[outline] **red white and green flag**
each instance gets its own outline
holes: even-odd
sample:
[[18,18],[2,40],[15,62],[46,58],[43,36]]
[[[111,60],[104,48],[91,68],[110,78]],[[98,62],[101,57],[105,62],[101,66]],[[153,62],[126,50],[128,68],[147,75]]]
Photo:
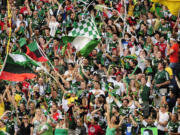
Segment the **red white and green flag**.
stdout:
[[23,51],[25,53],[34,60],[40,62],[45,62],[49,60],[47,59],[46,58],[43,54],[43,53],[39,47],[36,41],[34,41],[31,43],[27,45],[26,45],[27,43],[25,38],[21,38],[19,41],[19,44]]
[[42,51],[40,50],[36,41],[35,41],[31,43],[26,46],[27,51],[26,52],[27,55],[36,61],[40,62],[44,62],[48,61],[46,57],[45,59],[45,56],[44,56]]
[[28,55],[22,54],[14,54],[10,53],[7,57],[7,62],[6,60],[5,66],[2,72],[1,71],[0,80],[14,81],[17,82],[23,81],[27,79],[32,79],[37,76],[36,75],[34,71],[33,71],[31,67],[34,66],[38,66],[38,64],[27,56]]

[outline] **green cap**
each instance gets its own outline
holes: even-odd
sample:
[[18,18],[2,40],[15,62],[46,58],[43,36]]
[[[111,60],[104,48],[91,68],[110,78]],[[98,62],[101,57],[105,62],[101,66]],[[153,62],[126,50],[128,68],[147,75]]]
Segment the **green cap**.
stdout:
[[24,46],[26,43],[27,45],[26,38],[20,38],[19,43],[20,47]]

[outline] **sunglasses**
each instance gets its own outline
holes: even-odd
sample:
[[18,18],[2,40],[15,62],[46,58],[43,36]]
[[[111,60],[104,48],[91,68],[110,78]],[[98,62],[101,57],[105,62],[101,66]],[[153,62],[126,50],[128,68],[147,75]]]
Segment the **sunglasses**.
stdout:
[[29,119],[27,118],[22,118],[25,119]]

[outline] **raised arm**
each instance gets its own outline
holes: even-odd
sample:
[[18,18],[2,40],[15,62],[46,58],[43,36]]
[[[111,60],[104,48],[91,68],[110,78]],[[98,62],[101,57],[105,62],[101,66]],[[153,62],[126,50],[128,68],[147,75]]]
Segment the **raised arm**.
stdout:
[[97,109],[91,112],[92,116],[93,115],[102,109],[100,108]]
[[[107,103],[107,123],[109,127],[111,123],[110,120],[110,105],[111,104]],[[110,94],[109,97],[110,99]]]
[[175,79],[179,88],[180,88],[180,82],[177,77],[176,75],[175,78]]
[[91,79],[90,78],[86,73],[84,70],[83,65],[81,65],[81,68],[83,73],[87,79]]
[[52,37],[43,47],[43,50],[46,49],[46,48],[50,43],[53,39]]
[[31,38],[33,33],[32,26],[32,20],[30,18],[29,26],[29,30]]
[[127,117],[125,116],[124,116],[120,118],[120,121],[117,128],[121,126],[123,122],[123,120]]
[[119,51],[121,57],[121,53],[122,55],[123,53],[122,40],[122,38],[121,38],[119,39],[118,40],[119,45],[120,49],[120,53]]
[[133,126],[137,127],[138,125],[134,119],[133,118],[131,114],[129,117],[132,122]]
[[30,8],[28,0],[25,0],[25,5],[27,8],[29,16],[30,15],[32,15],[32,12]]

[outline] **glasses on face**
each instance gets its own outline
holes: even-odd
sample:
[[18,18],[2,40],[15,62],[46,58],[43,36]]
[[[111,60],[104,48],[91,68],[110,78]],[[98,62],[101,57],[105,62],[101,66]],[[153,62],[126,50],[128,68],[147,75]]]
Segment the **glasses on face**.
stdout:
[[29,118],[22,118],[26,120]]

